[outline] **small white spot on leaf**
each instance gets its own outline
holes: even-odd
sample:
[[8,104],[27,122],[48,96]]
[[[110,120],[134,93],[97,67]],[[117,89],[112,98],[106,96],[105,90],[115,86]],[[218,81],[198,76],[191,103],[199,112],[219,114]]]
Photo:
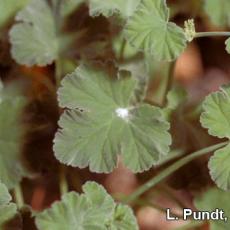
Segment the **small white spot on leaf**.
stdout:
[[116,110],[116,115],[121,118],[125,120],[128,120],[129,114],[129,110],[126,108],[119,108],[117,109]]

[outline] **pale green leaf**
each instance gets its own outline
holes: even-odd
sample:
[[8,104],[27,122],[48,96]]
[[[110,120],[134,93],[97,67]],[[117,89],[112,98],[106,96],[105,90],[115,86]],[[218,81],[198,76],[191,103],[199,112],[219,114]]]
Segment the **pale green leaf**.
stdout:
[[106,17],[112,16],[115,13],[119,13],[124,18],[126,18],[132,15],[141,1],[142,0],[105,0],[107,1],[99,0],[89,0],[89,4],[90,14],[92,16],[97,16],[101,14]]
[[150,168],[155,164],[157,164],[161,157],[168,154],[169,150],[169,146],[171,143],[171,138],[168,132],[169,125],[164,119],[161,110],[155,107],[147,105],[143,105],[130,111],[130,116],[131,118],[127,124],[126,122],[123,132],[123,137],[121,143],[121,154],[124,161],[125,165],[129,168],[134,172],[141,172]]
[[205,101],[203,103],[203,109],[204,111],[201,115],[201,123],[204,128],[207,128],[210,135],[216,136],[220,138],[224,138],[225,137],[230,138],[230,118],[229,120],[230,114],[230,86],[228,85],[229,86],[224,86],[220,88],[220,91],[216,92],[213,93],[206,97]]
[[137,229],[136,221],[134,215],[128,207],[124,206],[124,208],[117,206],[116,205],[111,196],[107,193],[103,187],[93,182],[87,182],[83,187],[84,194],[79,195],[79,194],[75,192],[71,192],[66,194],[62,197],[62,200],[53,204],[50,209],[48,209],[36,215],[36,224],[39,230],[70,230],[74,229],[89,230],[98,230],[121,229],[119,228],[111,228],[111,226],[125,226],[124,230],[133,230]]
[[229,168],[230,162],[230,145],[227,145],[227,146],[221,149],[216,151],[209,161],[209,168],[211,176],[213,180],[218,186],[220,188],[224,190],[230,190],[230,166]]
[[3,229],[4,224],[11,219],[17,214],[17,208],[15,204],[14,203],[10,203],[11,199],[12,199],[5,185],[1,183],[0,184],[0,229]]
[[224,27],[225,26],[229,26],[230,24],[230,17],[229,13],[230,9],[230,1],[228,0],[205,0],[204,3],[205,3],[204,6],[205,11],[210,18],[213,24]]
[[[83,168],[89,166],[91,171],[98,172],[110,172],[116,167],[118,154],[121,154],[126,166],[135,172],[140,172],[148,169],[158,162],[160,156],[168,153],[171,140],[169,133],[168,134],[169,125],[162,117],[160,109],[146,105],[132,106],[131,100],[135,90],[136,81],[133,78],[127,77],[123,79],[121,75],[119,80],[109,78],[105,73],[85,66],[81,66],[73,73],[67,76],[62,82],[61,87],[58,92],[59,103],[61,107],[66,107],[73,110],[67,110],[61,117],[59,123],[60,129],[55,136],[54,145],[55,156],[63,163],[73,166]],[[80,108],[84,112],[79,112]]]
[[26,5],[30,0],[1,0],[0,3],[0,13],[1,11],[0,18],[0,27],[2,27],[10,18],[14,16],[15,13]]
[[207,211],[211,212],[216,210],[217,208],[224,211],[224,216],[228,218],[228,219],[227,223],[222,220],[210,220],[210,230],[229,230],[230,212],[230,205],[229,201],[230,197],[230,193],[228,192],[223,191],[216,188],[213,188],[204,193],[202,196],[196,198],[195,201],[195,205],[198,210],[203,211]]
[[20,121],[21,117],[20,116],[25,105],[25,99],[21,96],[17,95],[17,97],[12,96],[12,97],[3,90],[2,95],[2,100],[0,104],[0,131],[1,129],[0,136],[0,179],[9,189],[15,187],[21,179],[25,172],[24,171],[21,163],[20,154],[21,141],[23,129],[21,126]]
[[111,224],[110,228],[107,229],[112,230],[138,230],[137,223],[135,216],[133,215],[133,211],[128,206],[124,205],[118,204],[115,209],[113,220],[111,223]]
[[128,21],[124,32],[127,39],[132,45],[136,48],[152,55],[159,60],[171,61],[175,59],[182,53],[186,46],[186,40],[185,35],[183,29],[179,27],[175,24],[169,21],[169,10],[166,5],[166,0],[143,0],[139,6],[137,10]]
[[12,46],[12,55],[19,64],[23,64],[29,66],[35,65],[44,66],[52,63],[56,59],[58,50],[58,40],[56,35],[54,19],[51,9],[45,0],[32,0],[30,4],[25,8],[17,14],[16,19],[19,22],[13,26],[10,32],[10,39]]

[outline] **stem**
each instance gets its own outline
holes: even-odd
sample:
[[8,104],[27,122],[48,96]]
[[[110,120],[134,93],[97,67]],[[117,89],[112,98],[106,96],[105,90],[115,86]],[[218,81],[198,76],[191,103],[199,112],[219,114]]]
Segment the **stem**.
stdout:
[[228,144],[230,142],[228,141],[226,142],[224,142],[207,147],[195,152],[191,153],[191,154],[184,157],[162,171],[156,176],[151,179],[147,182],[138,188],[134,193],[130,195],[127,199],[123,200],[124,203],[129,203],[135,200],[144,193],[167,177],[174,172],[183,166],[195,159],[201,156],[216,150]]
[[120,50],[119,59],[121,62],[123,61],[124,57],[124,53],[127,43],[125,39],[123,39]]
[[197,32],[195,36],[195,38],[205,37],[220,36],[230,36],[230,32],[226,32],[220,31],[218,32]]
[[176,62],[175,61],[171,63],[169,67],[168,77],[166,85],[165,90],[163,97],[163,101],[162,103],[163,107],[166,105],[167,101],[167,95],[168,93],[171,89],[173,84],[174,76],[174,71]]
[[59,178],[60,194],[63,195],[68,192],[68,184],[66,178],[66,173],[65,166],[61,165],[60,167]]
[[18,185],[14,188],[14,195],[15,201],[18,207],[18,209],[21,209],[24,205],[24,200],[22,191],[21,186],[20,184]]

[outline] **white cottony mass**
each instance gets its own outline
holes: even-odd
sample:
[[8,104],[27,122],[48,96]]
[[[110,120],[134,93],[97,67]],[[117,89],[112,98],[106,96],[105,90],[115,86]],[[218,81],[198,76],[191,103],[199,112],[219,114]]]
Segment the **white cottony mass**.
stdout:
[[119,108],[115,110],[117,111],[116,112],[117,116],[125,120],[127,120],[129,116],[129,110],[126,108]]

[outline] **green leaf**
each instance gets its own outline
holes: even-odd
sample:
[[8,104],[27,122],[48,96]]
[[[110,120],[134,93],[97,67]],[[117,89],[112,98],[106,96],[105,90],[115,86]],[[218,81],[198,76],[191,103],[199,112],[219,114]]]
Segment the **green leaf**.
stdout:
[[185,35],[183,29],[179,27],[175,24],[169,21],[169,10],[166,5],[166,0],[143,0],[133,15],[128,21],[124,32],[127,39],[134,47],[152,55],[159,60],[171,61],[175,59],[182,53],[186,46],[186,40]]
[[0,136],[0,180],[10,189],[17,185],[21,179],[25,172],[22,166],[20,156],[20,150],[21,140],[23,132],[23,128],[21,127],[20,120],[20,116],[23,109],[25,105],[25,99],[21,96],[17,95],[17,97],[13,96],[10,96],[5,88],[2,93],[2,99],[0,103],[0,131],[1,129]]
[[44,66],[52,63],[56,59],[58,51],[58,40],[56,35],[54,19],[52,12],[49,6],[45,0],[32,0],[30,4],[24,9],[17,14],[16,19],[19,22],[13,26],[10,32],[10,39],[12,46],[12,50],[11,50],[13,58],[20,64],[23,64],[29,66],[35,65]]
[[228,192],[223,191],[216,188],[213,188],[206,192],[200,197],[195,198],[195,205],[198,210],[203,211],[207,211],[211,212],[216,210],[217,208],[220,210],[224,210],[224,214],[228,219],[228,221],[226,222],[219,220],[210,220],[210,229],[213,230],[229,230],[230,210],[230,202],[229,204],[230,193]]
[[204,7],[205,11],[210,18],[213,24],[224,27],[225,26],[229,26],[230,24],[230,17],[229,12],[230,8],[230,4],[229,0],[205,0],[205,2]]
[[203,103],[203,108],[204,112],[201,114],[201,118],[200,120],[203,127],[208,129],[209,134],[221,138],[226,138],[224,137],[230,138],[230,119],[229,121],[230,113],[230,85],[220,87],[220,91],[216,92],[213,93],[206,97],[205,101]]
[[130,17],[134,12],[139,4],[141,0],[114,0],[108,0],[104,1],[100,0],[89,0],[89,4],[90,14],[92,16],[97,16],[101,14],[106,17],[112,16],[115,13],[119,13],[124,18]]
[[225,147],[221,149],[216,151],[209,161],[209,166],[210,172],[212,179],[218,186],[220,188],[224,190],[230,190],[230,166],[229,168],[230,162],[230,144]]
[[[110,195],[107,193],[103,187],[93,182],[87,182],[83,187],[84,194],[79,195],[75,192],[71,192],[64,195],[61,201],[54,203],[51,208],[44,211],[36,215],[36,224],[39,230],[56,230],[71,229],[75,228],[85,230],[110,230],[108,229],[121,230],[137,230],[137,224],[134,216],[131,210],[127,206],[119,205],[117,206]],[[124,226],[124,229],[119,227]]]
[[[61,117],[58,125],[61,127],[55,137],[54,144],[55,155],[62,163],[73,166],[83,168],[89,166],[91,171],[96,172],[110,172],[116,167],[118,154],[121,154],[126,166],[135,172],[140,172],[148,169],[159,160],[160,156],[168,153],[171,140],[170,136],[168,132],[169,124],[163,120],[160,109],[146,105],[142,105],[135,107],[130,103],[135,89],[136,81],[129,77],[123,78],[119,75],[119,80],[111,79],[103,72],[85,66],[81,66],[73,73],[67,76],[62,82],[61,87],[58,92],[59,103],[61,107],[67,107],[70,111],[67,110]],[[83,110],[81,113],[79,109]]]
[[118,204],[115,209],[113,220],[111,223],[111,227],[108,229],[115,230],[133,230],[138,229],[136,220],[134,214],[133,216],[133,211],[128,206],[124,205]]
[[2,27],[10,18],[14,16],[15,13],[26,5],[29,1],[30,0],[1,0],[0,3],[0,13],[1,11],[0,18],[0,27]]
[[1,183],[0,184],[0,229],[4,229],[4,224],[14,217],[17,213],[17,208],[15,204],[14,203],[10,203],[11,199],[12,199],[5,185]]

